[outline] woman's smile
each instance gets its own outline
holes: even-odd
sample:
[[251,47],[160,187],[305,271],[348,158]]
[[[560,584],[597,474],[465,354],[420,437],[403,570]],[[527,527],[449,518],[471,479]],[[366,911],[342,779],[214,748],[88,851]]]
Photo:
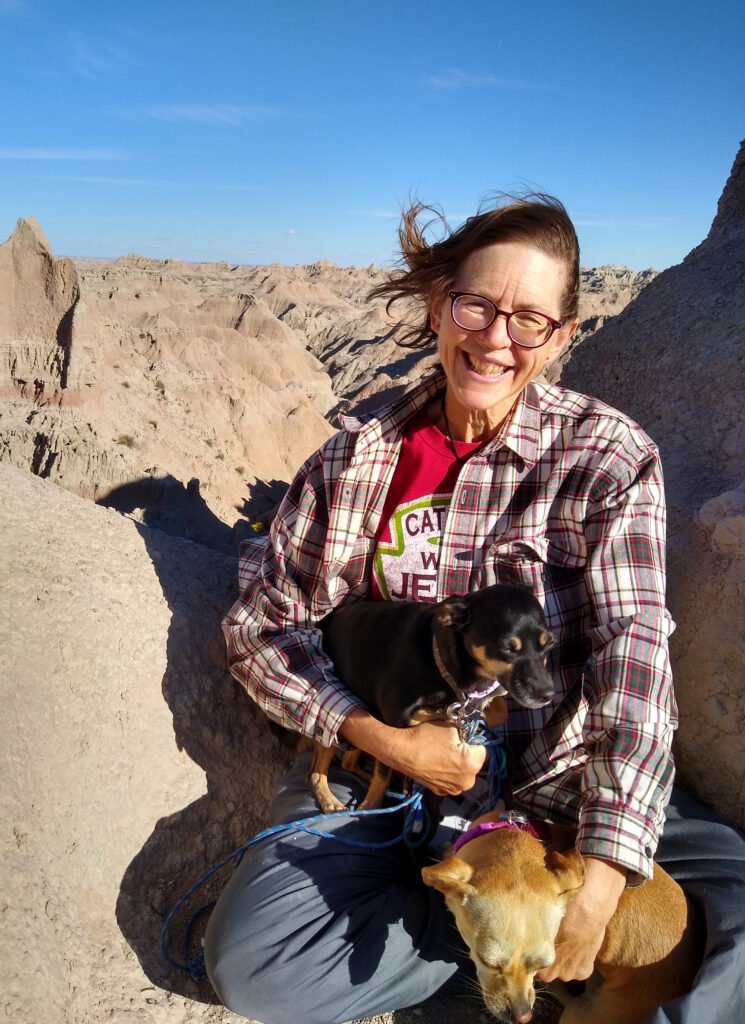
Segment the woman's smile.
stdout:
[[470,372],[479,377],[488,378],[491,384],[511,370],[512,367],[486,360],[466,350],[461,351]]

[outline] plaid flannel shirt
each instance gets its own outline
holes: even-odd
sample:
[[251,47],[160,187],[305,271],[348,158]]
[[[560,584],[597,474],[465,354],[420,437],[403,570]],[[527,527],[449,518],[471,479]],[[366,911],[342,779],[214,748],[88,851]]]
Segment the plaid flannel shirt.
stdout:
[[[529,586],[542,604],[558,641],[548,660],[557,691],[549,706],[531,711],[512,702],[505,734],[514,759],[513,795],[530,814],[578,823],[578,848],[583,854],[608,859],[642,878],[649,877],[673,777],[671,742],[677,718],[666,642],[674,625],[665,607],[665,504],[658,449],[635,423],[596,399],[533,380],[519,398],[503,431],[462,465],[440,546],[437,600],[502,582]],[[243,554],[244,591],[224,622],[230,671],[271,719],[331,745],[344,718],[362,703],[337,679],[315,623],[344,601],[367,597],[376,535],[406,422],[445,385],[440,371],[367,423],[351,420],[303,464],[280,507],[267,543]]]

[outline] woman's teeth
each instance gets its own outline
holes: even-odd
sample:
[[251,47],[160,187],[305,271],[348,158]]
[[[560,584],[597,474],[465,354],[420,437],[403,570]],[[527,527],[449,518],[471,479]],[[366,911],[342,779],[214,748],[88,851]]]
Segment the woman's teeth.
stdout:
[[483,376],[490,376],[495,377],[500,376],[509,368],[504,366],[492,364],[487,362],[483,362],[471,354],[467,352],[465,354],[466,360],[471,369]]

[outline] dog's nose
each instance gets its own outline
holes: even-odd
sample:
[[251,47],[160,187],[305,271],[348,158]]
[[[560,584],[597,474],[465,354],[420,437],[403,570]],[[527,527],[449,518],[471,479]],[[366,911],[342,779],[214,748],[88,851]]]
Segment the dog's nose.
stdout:
[[528,1024],[533,1018],[532,1010],[530,1008],[518,1007],[513,1007],[513,1016],[516,1024]]
[[537,697],[547,702],[553,698],[555,690],[553,680],[549,678],[545,683],[542,683],[535,688],[535,692]]

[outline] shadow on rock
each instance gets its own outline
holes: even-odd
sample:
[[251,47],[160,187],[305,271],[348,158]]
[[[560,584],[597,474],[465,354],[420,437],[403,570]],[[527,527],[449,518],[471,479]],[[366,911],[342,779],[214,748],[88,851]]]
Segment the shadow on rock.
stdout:
[[252,534],[251,524],[259,523],[266,528],[271,524],[278,507],[288,488],[288,482],[274,479],[270,481],[258,481],[249,487],[249,494],[242,507],[238,509],[245,518],[236,524],[236,529],[240,526],[239,541]]
[[119,485],[97,500],[97,504],[123,513],[132,514],[138,512],[142,522],[171,536],[184,538],[226,554],[236,551],[235,529],[223,522],[210,510],[200,492],[200,481],[193,477],[186,486],[170,474],[162,477],[144,477]]
[[249,487],[249,494],[242,506],[236,506],[241,516],[231,526],[219,519],[210,509],[201,494],[199,479],[193,478],[185,485],[171,475],[161,477],[144,477],[119,485],[98,499],[97,504],[135,517],[146,525],[162,531],[170,536],[183,538],[226,554],[236,554],[242,540],[255,535],[252,523],[268,527],[288,486],[287,482],[274,479],[270,481],[257,481]]
[[[167,666],[162,682],[162,694],[172,714],[176,745],[206,773],[206,794],[158,821],[148,839],[129,865],[122,880],[116,909],[118,925],[151,983],[201,1002],[217,1002],[207,979],[197,981],[167,962],[160,952],[160,933],[165,917],[178,900],[202,875],[265,825],[270,799],[280,775],[288,766],[288,756],[269,733],[266,720],[226,670],[220,620],[237,595],[236,560],[160,532],[142,528],[141,532],[172,614],[167,641]],[[217,896],[230,874],[230,867],[215,877],[209,888],[196,893],[172,927],[169,955],[183,963],[181,943],[187,919]],[[166,799],[177,808],[185,797],[167,792]],[[198,923],[200,936],[207,921],[205,914]],[[152,786],[159,786],[155,772]]]

